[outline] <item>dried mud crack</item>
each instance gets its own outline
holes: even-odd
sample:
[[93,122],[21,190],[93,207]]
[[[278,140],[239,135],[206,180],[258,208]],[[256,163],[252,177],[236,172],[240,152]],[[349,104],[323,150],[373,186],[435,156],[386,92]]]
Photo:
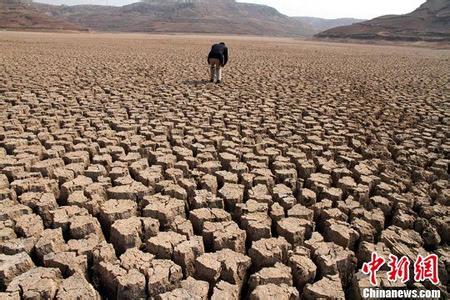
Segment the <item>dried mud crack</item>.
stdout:
[[[329,44],[280,39],[229,38],[232,63],[224,70],[224,83],[218,87],[202,80],[208,78],[205,56],[214,37],[78,34],[0,33],[0,299],[309,299],[360,299],[362,288],[369,286],[368,278],[359,271],[374,251],[387,258],[389,253],[414,259],[434,253],[439,256],[439,286],[444,296],[448,291],[450,214],[449,157],[450,145],[449,62],[450,52],[422,48]],[[411,282],[396,285],[416,289],[432,287],[429,282]]]

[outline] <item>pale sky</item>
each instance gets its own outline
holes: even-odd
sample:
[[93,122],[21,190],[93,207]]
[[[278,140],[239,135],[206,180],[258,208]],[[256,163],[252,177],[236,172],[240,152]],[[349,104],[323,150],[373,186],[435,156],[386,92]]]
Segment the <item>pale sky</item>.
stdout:
[[245,2],[263,4],[269,5],[276,8],[284,14],[291,16],[308,16],[326,18],[336,18],[349,17],[363,19],[371,19],[382,15],[393,14],[403,14],[411,12],[420,6],[426,0],[247,0],[237,2]]
[[[308,16],[326,18],[337,18],[348,17],[364,19],[369,19],[383,15],[390,14],[404,14],[412,11],[421,5],[426,0],[238,0],[238,2],[243,2],[265,4],[276,8],[281,12],[290,16]],[[44,3],[73,5],[78,4],[89,4],[112,5],[118,6],[133,3],[140,0],[35,0],[35,2],[40,2]]]

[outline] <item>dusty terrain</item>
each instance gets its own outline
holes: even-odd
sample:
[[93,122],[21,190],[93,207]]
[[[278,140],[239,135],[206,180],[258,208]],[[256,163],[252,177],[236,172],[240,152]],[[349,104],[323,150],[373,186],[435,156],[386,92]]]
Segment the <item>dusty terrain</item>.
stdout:
[[[386,258],[390,253],[415,259],[418,254],[439,254],[440,289],[448,289],[450,192],[448,178],[450,142],[449,75],[450,51],[421,48],[330,44],[281,39],[181,36],[14,33],[0,32],[0,298],[91,299],[185,298],[204,299],[274,299],[359,298],[361,287],[368,287],[368,277],[358,271],[373,251]],[[211,43],[220,39],[229,43],[231,60],[224,72],[224,84],[218,86],[207,83],[206,56]],[[411,288],[432,287],[427,282],[403,284]],[[384,267],[379,274],[383,285],[388,284]]]

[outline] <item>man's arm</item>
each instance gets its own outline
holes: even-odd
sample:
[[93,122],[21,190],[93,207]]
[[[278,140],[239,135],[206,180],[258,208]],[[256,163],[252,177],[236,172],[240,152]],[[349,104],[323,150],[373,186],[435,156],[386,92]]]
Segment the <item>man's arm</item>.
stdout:
[[228,61],[228,49],[226,46],[224,49],[224,65],[226,65]]

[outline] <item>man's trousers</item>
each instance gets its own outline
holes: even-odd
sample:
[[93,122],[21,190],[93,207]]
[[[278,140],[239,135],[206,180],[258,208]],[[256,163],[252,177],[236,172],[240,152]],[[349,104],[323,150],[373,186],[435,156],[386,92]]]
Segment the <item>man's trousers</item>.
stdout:
[[220,59],[214,58],[210,58],[209,60],[211,76],[211,81],[215,82],[217,81],[221,81],[222,79],[222,65]]

